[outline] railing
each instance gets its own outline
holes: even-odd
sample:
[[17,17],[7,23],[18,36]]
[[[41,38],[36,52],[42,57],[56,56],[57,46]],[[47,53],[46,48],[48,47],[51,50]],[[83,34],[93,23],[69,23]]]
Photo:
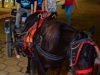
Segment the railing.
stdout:
[[11,17],[10,13],[6,14],[0,15],[0,20],[6,18]]

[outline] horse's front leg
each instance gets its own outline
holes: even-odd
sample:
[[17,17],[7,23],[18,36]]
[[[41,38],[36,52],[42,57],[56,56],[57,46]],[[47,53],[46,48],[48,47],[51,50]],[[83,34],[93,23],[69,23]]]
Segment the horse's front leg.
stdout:
[[26,74],[30,74],[31,73],[30,70],[31,70],[30,65],[31,58],[30,57],[26,57],[28,58],[28,62],[27,67]]

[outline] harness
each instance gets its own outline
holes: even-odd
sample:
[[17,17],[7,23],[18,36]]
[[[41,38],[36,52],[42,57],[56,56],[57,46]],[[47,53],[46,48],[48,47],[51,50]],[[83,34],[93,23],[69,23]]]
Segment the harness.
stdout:
[[[35,41],[33,39],[35,32],[36,34],[37,29],[41,27],[43,22],[43,21],[46,19],[41,17],[43,15],[40,14],[36,17],[40,17],[42,18],[32,26],[27,32],[23,39],[23,43],[24,41],[22,48],[23,46],[23,50],[26,50],[27,48],[31,48],[31,43]],[[31,54],[33,50],[31,49],[29,49],[30,53]]]
[[[74,41],[70,43],[71,49],[71,53],[70,58],[71,56],[70,62],[70,66],[74,67],[74,65],[75,67],[78,62],[80,54],[82,50],[83,45],[85,44],[89,44],[93,46],[94,46],[95,49],[98,57],[100,57],[100,52],[99,47],[94,43],[96,42],[94,42],[88,38],[84,38],[86,39],[77,40],[79,41]],[[87,74],[92,72],[93,71],[93,67],[88,68],[83,70],[76,70],[75,73],[78,74]]]
[[38,43],[36,46],[36,49],[38,52],[39,53],[46,58],[50,60],[57,61],[62,59],[66,56],[60,56],[53,54],[50,53],[45,51],[45,49],[44,51]]

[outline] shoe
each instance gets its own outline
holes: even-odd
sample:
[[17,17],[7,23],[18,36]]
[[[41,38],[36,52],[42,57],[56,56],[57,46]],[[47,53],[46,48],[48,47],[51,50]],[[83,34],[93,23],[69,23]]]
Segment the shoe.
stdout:
[[17,34],[21,33],[22,32],[18,29],[19,30],[15,30]]
[[15,27],[15,32],[17,33],[21,33],[20,28],[21,27]]

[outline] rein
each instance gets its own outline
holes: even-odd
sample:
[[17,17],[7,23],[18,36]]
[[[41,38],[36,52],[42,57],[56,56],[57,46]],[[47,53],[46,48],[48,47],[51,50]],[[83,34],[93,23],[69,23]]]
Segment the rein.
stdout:
[[47,52],[40,47],[40,45],[37,45],[36,48],[39,53],[46,58],[50,60],[51,60],[57,61],[62,59],[66,56],[60,56],[52,54],[48,52]]
[[62,59],[66,56],[61,56],[50,53],[46,51],[42,48],[41,47],[41,43],[43,39],[41,35],[36,41],[38,42],[34,45],[36,46],[34,46],[38,53],[39,53],[47,59],[55,61],[57,61]]

